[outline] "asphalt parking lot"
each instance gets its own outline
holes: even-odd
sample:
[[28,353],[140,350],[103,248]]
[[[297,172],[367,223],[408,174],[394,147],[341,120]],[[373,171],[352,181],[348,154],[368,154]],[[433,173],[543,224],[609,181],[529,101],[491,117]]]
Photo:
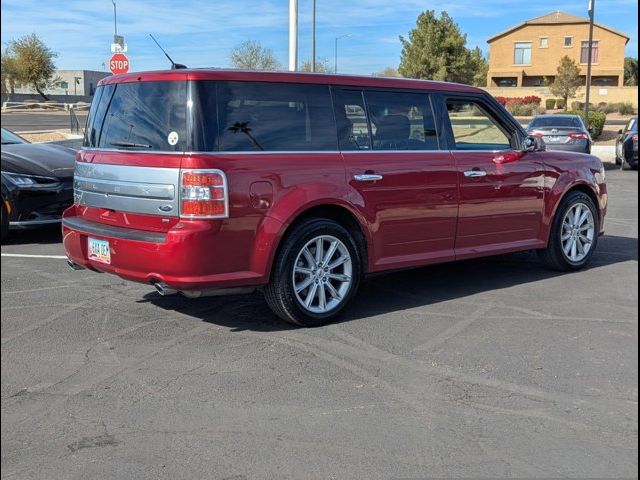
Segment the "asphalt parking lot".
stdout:
[[259,295],[191,300],[180,297],[161,298],[147,286],[129,283],[112,276],[71,271],[60,258],[10,257],[5,254],[63,255],[57,230],[22,233],[2,247],[2,428],[2,478],[302,478],[349,479],[461,477],[637,477],[638,293],[638,173],[609,170],[610,206],[606,231],[590,269],[562,276],[540,268],[533,254],[525,253],[400,272],[368,280],[347,318],[340,323],[317,329],[294,329],[274,318]]

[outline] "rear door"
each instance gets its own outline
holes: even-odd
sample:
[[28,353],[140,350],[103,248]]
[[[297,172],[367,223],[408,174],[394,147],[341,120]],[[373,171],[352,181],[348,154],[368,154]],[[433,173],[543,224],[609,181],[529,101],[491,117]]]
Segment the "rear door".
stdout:
[[335,110],[341,151],[345,161],[348,182],[354,194],[353,203],[359,206],[363,214],[368,220],[373,233],[372,271],[403,267],[453,259],[458,197],[456,172],[449,153],[440,149],[440,132],[428,93],[412,91],[334,88]]
[[448,140],[457,169],[458,180],[460,187],[460,206],[455,246],[456,258],[460,259],[518,249],[540,247],[544,242],[540,239],[544,205],[544,185],[545,171],[542,156],[538,153],[523,153],[520,147],[522,140],[521,132],[487,100],[480,96],[467,97],[451,95],[444,98],[449,119],[448,126]]

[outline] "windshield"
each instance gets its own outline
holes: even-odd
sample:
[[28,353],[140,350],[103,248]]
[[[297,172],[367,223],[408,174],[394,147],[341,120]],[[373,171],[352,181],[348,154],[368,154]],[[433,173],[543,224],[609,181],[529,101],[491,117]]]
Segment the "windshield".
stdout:
[[111,149],[146,150],[178,152],[184,152],[187,144],[186,121],[187,97],[187,82],[144,82],[113,84],[99,87],[91,107],[87,124],[84,146]]
[[529,128],[548,128],[546,127],[555,128],[583,128],[583,125],[578,117],[559,116],[555,117],[541,117],[533,119],[531,123],[529,124]]
[[13,144],[23,144],[28,142],[21,137],[3,128],[1,130],[1,141],[2,145]]

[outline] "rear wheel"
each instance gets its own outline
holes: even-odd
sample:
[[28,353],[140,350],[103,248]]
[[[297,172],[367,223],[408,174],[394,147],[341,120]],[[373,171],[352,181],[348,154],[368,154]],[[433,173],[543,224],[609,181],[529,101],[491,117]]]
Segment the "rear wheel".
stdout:
[[542,261],[548,268],[560,271],[567,271],[580,269],[588,263],[593,255],[598,241],[598,215],[596,207],[592,199],[584,193],[576,191],[569,193],[563,200],[557,211],[553,224],[547,249],[538,250]]
[[302,222],[287,236],[275,260],[270,282],[265,289],[265,297],[268,304],[275,314],[288,322],[301,326],[317,326],[331,322],[353,297],[358,289],[361,273],[361,259],[358,247],[350,233],[338,223],[323,219],[310,219]]

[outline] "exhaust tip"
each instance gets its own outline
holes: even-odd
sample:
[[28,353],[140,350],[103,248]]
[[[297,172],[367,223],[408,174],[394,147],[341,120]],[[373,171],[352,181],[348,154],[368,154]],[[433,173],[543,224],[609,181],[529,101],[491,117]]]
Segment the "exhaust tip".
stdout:
[[166,284],[162,282],[158,282],[154,284],[154,286],[157,292],[162,296],[168,296],[175,295],[179,292],[177,290],[170,287]]
[[85,269],[85,267],[76,263],[69,259],[67,259],[67,265],[72,269],[76,271]]

